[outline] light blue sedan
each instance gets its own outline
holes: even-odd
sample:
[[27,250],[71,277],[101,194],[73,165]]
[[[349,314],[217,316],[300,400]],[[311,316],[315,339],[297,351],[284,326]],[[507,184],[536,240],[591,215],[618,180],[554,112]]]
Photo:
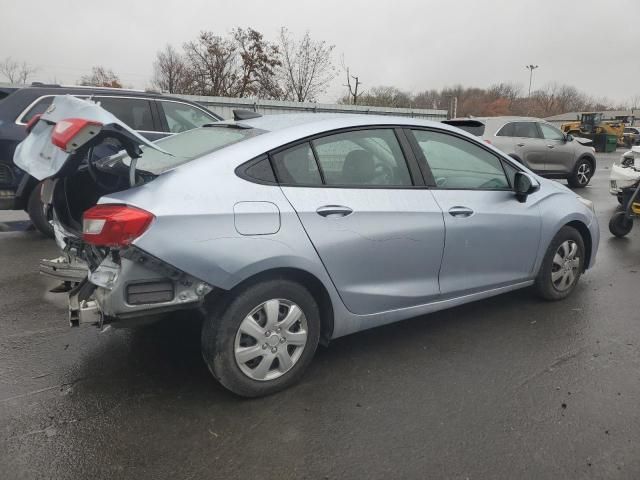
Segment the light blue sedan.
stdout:
[[[53,206],[55,234],[67,260],[86,263],[88,273],[69,293],[71,324],[90,322],[125,327],[179,308],[203,312],[202,353],[211,372],[224,386],[243,397],[274,393],[298,381],[320,343],[369,328],[531,286],[546,300],[560,300],[571,294],[583,272],[594,264],[600,235],[592,203],[556,182],[541,178],[495,148],[454,127],[417,119],[384,116],[307,114],[256,117],[241,111],[235,121],[217,123],[150,143],[93,103],[59,96],[50,110],[31,126],[31,133],[16,152],[16,163],[45,182],[42,201]],[[95,147],[106,142],[127,150],[107,158],[96,158]]]

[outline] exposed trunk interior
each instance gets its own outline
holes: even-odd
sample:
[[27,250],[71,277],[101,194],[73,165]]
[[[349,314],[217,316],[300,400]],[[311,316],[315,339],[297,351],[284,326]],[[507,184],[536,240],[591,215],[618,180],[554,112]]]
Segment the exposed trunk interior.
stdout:
[[[84,161],[75,172],[58,179],[53,194],[52,204],[59,222],[64,228],[80,237],[82,230],[82,216],[85,211],[95,205],[102,196],[129,189],[129,169],[124,167],[103,169],[97,166],[95,159],[90,166]],[[137,171],[136,176],[136,185],[141,185],[156,177],[150,175],[142,175]]]

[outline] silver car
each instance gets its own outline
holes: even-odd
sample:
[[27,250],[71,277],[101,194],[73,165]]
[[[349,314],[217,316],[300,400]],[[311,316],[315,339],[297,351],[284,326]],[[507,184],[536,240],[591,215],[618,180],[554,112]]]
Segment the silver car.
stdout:
[[460,128],[480,137],[525,165],[537,174],[547,178],[567,179],[569,185],[574,188],[582,188],[588,185],[596,169],[595,150],[590,139],[578,138],[565,134],[555,126],[541,119],[524,117],[484,117],[446,120],[444,123]]
[[[39,179],[48,178],[42,198],[53,206],[55,235],[67,258],[86,261],[86,277],[69,287],[70,321],[129,326],[173,310],[191,309],[203,312],[202,353],[211,372],[225,387],[242,396],[260,396],[283,389],[298,380],[310,362],[318,344],[359,331],[530,286],[547,300],[563,299],[573,291],[582,273],[594,264],[600,234],[592,204],[558,183],[540,178],[507,155],[457,128],[418,119],[382,116],[304,114],[258,117],[241,113],[238,120],[214,124],[150,143],[92,102],[62,97],[36,123],[16,153],[16,162]],[[124,152],[86,163],[87,152],[106,141],[119,143]]]

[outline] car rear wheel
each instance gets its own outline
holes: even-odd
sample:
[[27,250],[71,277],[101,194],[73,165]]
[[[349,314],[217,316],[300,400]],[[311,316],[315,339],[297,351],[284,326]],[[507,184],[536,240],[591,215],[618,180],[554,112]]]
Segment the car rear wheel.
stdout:
[[594,173],[592,163],[587,159],[579,159],[574,168],[574,172],[572,174],[568,179],[569,185],[574,188],[582,188],[586,187],[589,183]]
[[27,212],[34,227],[46,237],[53,238],[54,234],[53,228],[49,222],[50,219],[48,210],[42,202],[41,199],[41,182],[32,191],[29,197],[27,207]]
[[203,325],[201,342],[203,357],[210,371],[222,385],[240,396],[253,397],[268,395],[286,388],[297,382],[312,359],[318,344],[320,333],[320,314],[316,301],[306,288],[299,284],[288,280],[281,279],[268,281],[252,285],[239,292],[230,293],[231,297],[211,308]]
[[536,290],[541,297],[546,300],[560,300],[569,296],[574,289],[584,269],[585,251],[584,242],[579,232],[575,228],[564,226],[556,235],[548,247],[535,283]]

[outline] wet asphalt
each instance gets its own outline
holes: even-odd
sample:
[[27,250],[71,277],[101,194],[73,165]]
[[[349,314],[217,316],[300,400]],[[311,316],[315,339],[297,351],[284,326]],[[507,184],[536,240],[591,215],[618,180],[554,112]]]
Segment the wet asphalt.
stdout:
[[18,230],[0,233],[0,479],[170,478],[175,479],[357,479],[362,478],[541,479],[640,479],[640,226],[625,239],[613,239],[606,226],[617,202],[607,191],[608,170],[615,155],[600,155],[597,174],[583,195],[594,201],[603,233],[597,263],[567,301],[546,304],[525,290],[342,338],[321,349],[300,384],[284,392],[258,400],[243,400],[224,390],[211,378],[199,354],[199,319],[180,314],[160,324],[134,330],[110,330],[102,333],[94,327],[68,328],[64,295],[47,293],[56,283],[36,273],[39,258],[56,256],[56,244],[27,229],[24,214],[0,213],[0,230]]

